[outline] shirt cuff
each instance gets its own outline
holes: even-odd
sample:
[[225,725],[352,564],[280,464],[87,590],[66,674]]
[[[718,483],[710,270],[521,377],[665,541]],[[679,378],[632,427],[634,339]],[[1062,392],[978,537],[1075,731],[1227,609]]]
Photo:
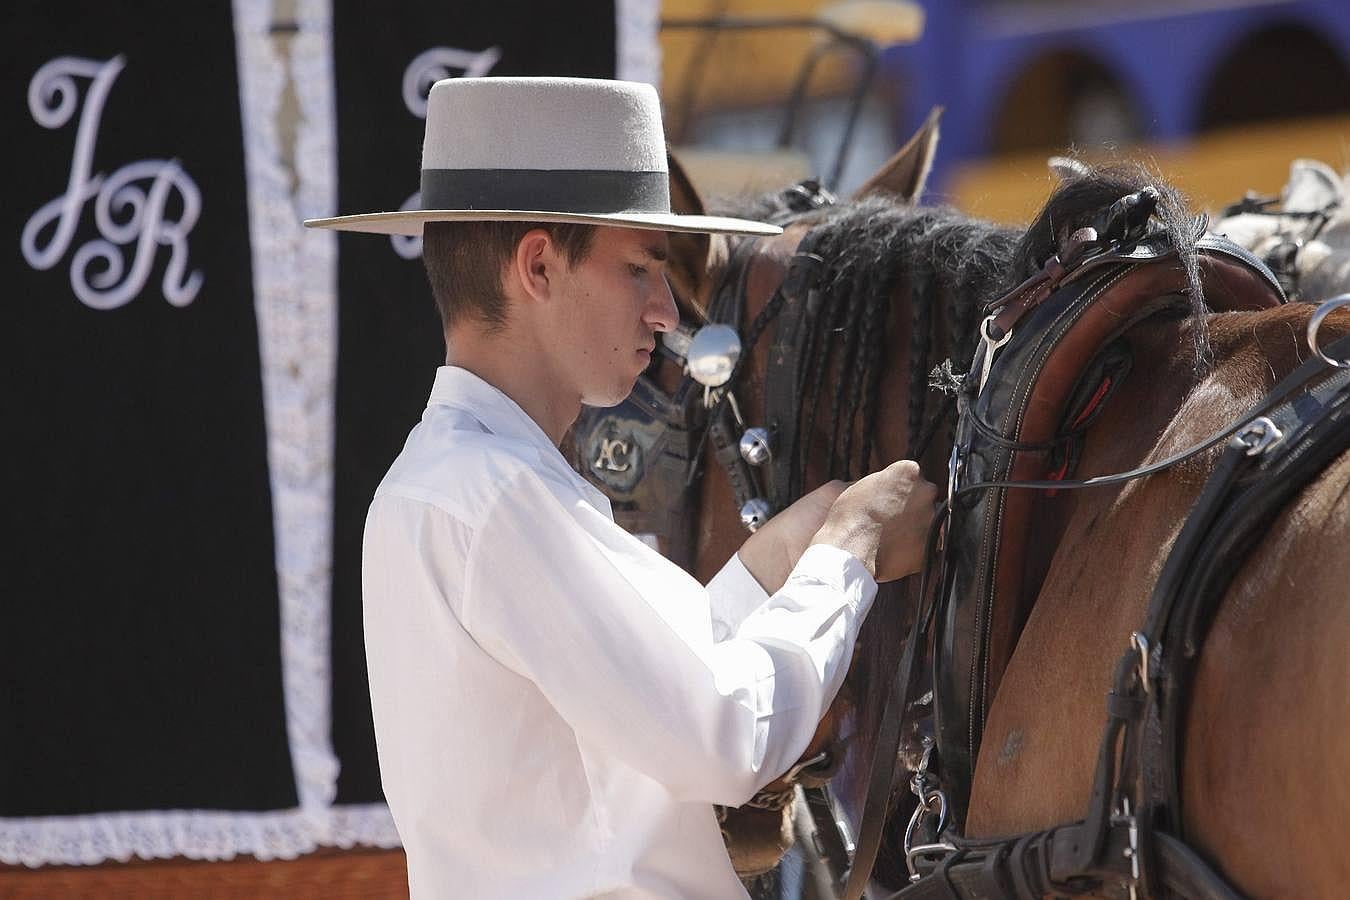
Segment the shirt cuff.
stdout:
[[859,559],[849,552],[828,544],[815,544],[808,547],[795,566],[788,580],[807,579],[828,585],[841,592],[855,611],[863,614],[867,612],[877,591],[877,582]]
[[712,617],[717,628],[715,638],[722,639],[733,634],[748,615],[766,601],[769,595],[749,571],[736,552],[707,585]]

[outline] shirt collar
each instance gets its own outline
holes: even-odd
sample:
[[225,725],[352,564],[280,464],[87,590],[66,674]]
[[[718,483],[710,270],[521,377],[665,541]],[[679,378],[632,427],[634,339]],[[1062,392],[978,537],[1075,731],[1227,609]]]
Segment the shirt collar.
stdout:
[[536,449],[542,461],[564,475],[579,489],[590,504],[607,515],[612,515],[608,498],[574,469],[537,423],[511,398],[498,388],[467,369],[446,365],[438,368],[428,404],[449,406],[469,413],[492,433],[527,443]]

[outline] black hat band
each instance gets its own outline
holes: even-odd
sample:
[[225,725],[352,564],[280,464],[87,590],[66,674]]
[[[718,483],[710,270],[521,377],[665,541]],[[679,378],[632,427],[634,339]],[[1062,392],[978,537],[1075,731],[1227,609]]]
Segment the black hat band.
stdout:
[[476,169],[423,169],[421,180],[421,207],[427,210],[522,210],[573,214],[670,213],[669,178],[667,172],[643,172],[600,170]]

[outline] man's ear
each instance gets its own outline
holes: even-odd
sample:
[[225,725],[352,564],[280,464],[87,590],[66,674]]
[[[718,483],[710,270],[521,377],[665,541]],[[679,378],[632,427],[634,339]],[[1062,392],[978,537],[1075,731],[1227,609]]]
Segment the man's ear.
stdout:
[[508,266],[507,277],[509,282],[514,282],[527,298],[537,301],[546,301],[556,287],[556,280],[560,272],[560,255],[550,233],[541,227],[529,231],[519,240]]

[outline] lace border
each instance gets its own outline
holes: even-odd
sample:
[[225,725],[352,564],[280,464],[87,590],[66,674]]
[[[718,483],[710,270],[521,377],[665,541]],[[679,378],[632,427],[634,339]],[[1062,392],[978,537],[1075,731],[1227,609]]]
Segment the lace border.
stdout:
[[[330,627],[332,471],[332,407],[334,354],[332,289],[329,282],[313,280],[314,266],[305,263],[312,250],[292,191],[301,141],[314,126],[302,97],[294,150],[287,154],[278,125],[288,86],[309,81],[333,82],[307,77],[314,73],[331,76],[321,54],[328,44],[326,16],[299,17],[300,30],[289,38],[289,47],[274,45],[270,30],[274,12],[272,0],[234,0],[244,131],[253,268],[276,541],[276,563],[281,608],[282,672],[288,736],[300,808],[310,813],[326,809],[334,799],[339,764],[330,743]],[[331,155],[304,169],[329,172],[335,163]],[[296,69],[304,67],[306,77],[296,77]]]
[[0,862],[36,868],[45,865],[92,865],[109,861],[127,862],[136,857],[147,860],[183,857],[206,861],[223,861],[247,854],[264,861],[295,858],[323,846],[351,847],[368,846],[389,849],[400,846],[391,816],[383,804],[332,807],[311,812],[302,809],[240,813],[196,810],[108,813],[90,816],[32,818],[0,820]]
[[616,0],[616,77],[623,80],[646,82],[660,88],[661,70],[661,54],[658,36],[660,20],[660,0]]

